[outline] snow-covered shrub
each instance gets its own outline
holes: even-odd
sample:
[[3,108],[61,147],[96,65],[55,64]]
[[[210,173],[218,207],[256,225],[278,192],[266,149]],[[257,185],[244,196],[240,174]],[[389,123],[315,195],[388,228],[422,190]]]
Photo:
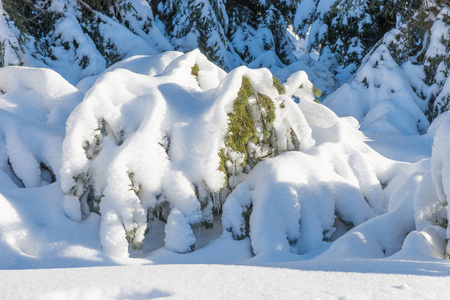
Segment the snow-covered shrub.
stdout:
[[[320,246],[324,240],[329,241],[335,239],[348,229],[360,224],[376,216],[386,212],[388,203],[382,187],[390,178],[388,171],[390,163],[364,144],[351,119],[340,119],[326,107],[302,96],[297,108],[304,114],[308,127],[312,129],[312,136],[315,140],[316,146],[301,152],[289,152],[258,164],[248,176],[228,197],[224,205],[223,222],[224,232],[238,239],[249,236],[255,254],[274,251],[305,253]],[[286,85],[289,94],[291,87],[297,86],[295,78],[290,78]]]
[[210,62],[197,50],[184,55],[178,52],[167,52],[161,55],[136,57],[117,64],[100,76],[83,101],[73,112],[67,122],[67,135],[64,142],[61,175],[61,184],[66,196],[64,202],[66,212],[72,219],[80,221],[92,211],[102,213],[101,242],[106,253],[119,256],[128,254],[128,248],[141,249],[146,232],[156,219],[172,224],[166,230],[166,246],[172,250],[183,252],[192,247],[192,239],[186,239],[186,245],[173,241],[178,235],[175,231],[200,226],[212,227],[213,213],[220,213],[227,194],[241,182],[258,162],[289,150],[307,150],[314,146],[310,128],[304,116],[291,97],[307,101],[314,101],[313,86],[303,71],[293,74],[284,87],[267,69],[252,70],[245,67],[237,68],[228,74]]
[[362,131],[394,132],[406,134],[412,134],[425,133],[429,125],[424,113],[427,106],[427,102],[419,98],[415,93],[403,71],[393,59],[387,47],[382,44],[367,57],[360,68],[349,83],[345,84],[325,99],[324,103],[340,116],[353,116],[360,122]]
[[305,38],[307,51],[320,53],[320,61],[324,62],[332,69],[340,73],[353,72],[356,66],[360,65],[364,57],[386,32],[396,27],[400,27],[404,23],[415,19],[411,17],[416,12],[421,3],[429,5],[428,1],[372,0],[300,0],[297,6],[293,24],[294,28],[301,38]]
[[61,147],[64,136],[64,125],[68,116],[72,110],[81,100],[83,96],[78,90],[66,81],[57,73],[48,69],[37,69],[21,67],[2,67],[0,71],[0,173],[4,182],[13,181],[18,187],[36,187],[53,182],[59,178],[59,170],[61,166]]
[[331,259],[353,257],[357,256],[367,258],[381,258],[393,255],[392,258],[407,259],[418,256],[442,258],[449,253],[448,239],[450,235],[448,227],[448,191],[450,174],[448,170],[449,150],[450,115],[448,112],[439,116],[431,125],[427,133],[434,140],[431,159],[425,159],[413,164],[407,163],[396,163],[391,166],[388,172],[391,178],[384,189],[388,204],[387,213],[376,217],[369,221],[357,227],[335,242],[327,252],[322,256]]
[[[450,185],[450,149],[449,145],[450,123],[450,113],[446,112],[435,119],[430,128],[428,134],[434,135],[434,141],[432,150],[431,163],[428,171],[418,186],[415,196],[415,221],[417,230],[421,231],[425,230],[429,227],[433,227],[438,232],[443,229],[447,230],[446,238],[442,235],[441,240],[448,240],[450,235],[450,231],[448,227],[448,202],[450,193],[449,189]],[[450,253],[450,248],[447,243],[446,254]]]
[[345,259],[350,257],[371,258],[383,258],[397,253],[404,248],[406,244],[411,243],[408,241],[408,234],[417,235],[414,217],[415,205],[416,188],[425,177],[430,165],[428,160],[424,160],[417,163],[395,163],[391,162],[386,174],[389,178],[384,184],[385,188],[383,190],[387,205],[387,209],[386,213],[379,215],[364,223],[354,228],[339,239],[335,241],[328,251],[322,255],[323,258],[332,259]]

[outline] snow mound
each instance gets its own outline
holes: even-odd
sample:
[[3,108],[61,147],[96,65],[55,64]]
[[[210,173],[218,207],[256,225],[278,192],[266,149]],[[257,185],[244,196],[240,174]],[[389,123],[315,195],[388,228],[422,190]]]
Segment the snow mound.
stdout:
[[[449,190],[450,184],[450,148],[448,136],[450,133],[450,113],[446,112],[437,117],[430,127],[429,134],[434,134],[434,141],[432,150],[432,154],[428,171],[418,186],[415,195],[414,203],[415,209],[415,220],[417,230],[424,230],[431,226],[439,230],[443,228],[447,230],[446,240],[450,235],[448,225],[448,204],[450,192]],[[449,253],[450,248],[447,242],[447,247],[446,252]],[[441,238],[443,243],[444,237]]]
[[373,219],[355,228],[334,243],[321,257],[329,259],[341,258],[345,259],[357,256],[367,258],[381,258],[393,255],[391,259],[406,259],[443,258],[450,249],[446,241],[450,236],[448,226],[448,192],[450,174],[448,170],[450,154],[448,136],[450,132],[450,113],[447,112],[439,116],[431,125],[427,134],[434,138],[431,159],[425,159],[413,164],[405,163],[397,164],[391,168],[390,172],[393,176],[385,189],[385,193],[389,200],[388,212]]
[[319,247],[326,241],[334,241],[349,229],[387,211],[389,199],[383,189],[392,176],[391,171],[392,163],[369,148],[363,141],[352,120],[340,119],[326,107],[313,102],[301,101],[299,107],[306,117],[316,143],[314,148],[301,152],[289,152],[261,163],[254,168],[245,181],[238,186],[229,196],[224,204],[223,223],[225,233],[239,239],[249,235],[255,255],[270,252],[291,252],[303,254]]
[[1,186],[16,187],[36,187],[53,182],[59,178],[59,170],[61,166],[61,147],[64,136],[64,124],[68,116],[73,109],[82,99],[82,94],[74,87],[66,81],[57,73],[48,69],[40,69],[20,67],[5,67],[0,69],[0,175],[3,180]]
[[177,243],[177,230],[192,231],[191,227],[213,226],[213,215],[221,212],[223,203],[231,190],[244,180],[253,167],[261,161],[288,150],[308,150],[315,145],[310,126],[300,108],[291,97],[313,104],[313,86],[304,72],[297,72],[283,85],[266,69],[252,70],[245,67],[238,68],[227,74],[209,61],[196,49],[186,54],[171,52],[161,55],[131,58],[112,67],[99,77],[83,84],[86,94],[82,103],[74,109],[67,122],[67,134],[64,141],[61,174],[61,185],[65,195],[64,204],[66,215],[79,222],[92,212],[99,212],[102,216],[100,233],[103,249],[108,255],[121,256],[142,251],[144,237],[151,232],[154,222],[167,222],[165,244],[170,249],[186,253],[187,248]]

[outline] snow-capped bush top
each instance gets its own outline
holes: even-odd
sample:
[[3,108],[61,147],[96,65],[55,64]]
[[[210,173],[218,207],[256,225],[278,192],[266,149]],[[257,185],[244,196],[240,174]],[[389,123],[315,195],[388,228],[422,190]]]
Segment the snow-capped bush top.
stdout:
[[[77,89],[65,80],[57,73],[48,69],[41,69],[18,67],[5,67],[0,69],[0,90],[4,93],[9,93],[5,97],[14,99],[14,105],[10,106],[11,111],[23,117],[46,123],[64,123],[71,111],[79,102],[82,95]],[[17,104],[17,100],[21,101],[24,105]],[[31,110],[26,110],[28,107],[35,107]],[[6,106],[3,109],[9,110]]]
[[67,122],[67,135],[64,142],[61,175],[61,186],[66,195],[65,205],[67,215],[79,221],[91,211],[99,211],[102,215],[102,243],[106,252],[121,255],[127,252],[127,241],[115,235],[122,222],[130,245],[138,250],[141,246],[148,220],[161,213],[167,221],[167,212],[160,212],[168,208],[176,208],[191,225],[212,224],[212,211],[219,211],[228,192],[244,179],[247,172],[260,161],[287,150],[307,150],[314,146],[311,131],[301,111],[293,101],[292,95],[304,103],[314,102],[314,88],[304,72],[293,74],[285,87],[266,69],[253,70],[242,66],[227,74],[209,61],[197,50],[186,54],[168,52],[162,55],[130,59],[112,67],[96,80],[95,85],[87,92],[84,100],[73,112]]
[[20,187],[35,187],[50,183],[58,179],[61,166],[61,146],[64,135],[64,129],[67,118],[73,109],[81,100],[83,96],[79,91],[55,72],[49,69],[39,69],[23,67],[2,67],[0,73],[0,173],[4,172]]

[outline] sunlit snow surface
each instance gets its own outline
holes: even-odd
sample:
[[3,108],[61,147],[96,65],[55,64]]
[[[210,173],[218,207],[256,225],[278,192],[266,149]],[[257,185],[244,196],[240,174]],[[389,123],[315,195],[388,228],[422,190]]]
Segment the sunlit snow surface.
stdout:
[[[326,107],[313,101],[312,86],[304,72],[294,73],[295,68],[314,68],[314,63],[304,59],[291,69],[277,71],[287,90],[287,95],[277,95],[269,70],[253,70],[242,67],[227,74],[208,62],[197,50],[184,55],[174,52],[153,56],[134,57],[115,65],[99,76],[85,78],[75,88],[52,70],[14,67],[0,69],[0,267],[1,299],[143,299],[160,297],[191,298],[318,298],[322,299],[401,298],[440,299],[450,291],[447,282],[450,264],[444,259],[447,211],[445,204],[450,193],[449,114],[444,114],[431,124],[427,134],[420,136],[416,132],[427,130],[427,124],[416,125],[422,118],[419,105],[410,109],[406,102],[414,104],[416,99],[409,98],[409,90],[402,88],[391,93],[383,81],[377,97],[369,77],[369,100],[357,102],[365,90],[363,83],[343,86],[326,100],[337,107],[349,99],[356,111],[355,115],[370,132],[364,135],[354,117],[339,118]],[[202,180],[218,190],[223,183],[216,154],[223,144],[228,114],[244,74],[249,77],[254,89],[267,94],[287,108],[278,109],[274,128],[282,138],[288,125],[293,127],[301,141],[300,151],[290,151],[261,162],[247,175],[243,176],[225,203],[222,217],[213,217],[213,229],[189,226],[204,217],[191,186]],[[153,193],[164,191],[172,209],[166,223],[155,221],[145,238],[143,250],[129,259],[124,227],[138,223],[141,204],[129,187],[129,169],[146,188],[151,202]],[[101,207],[102,217],[93,212],[82,221],[79,200],[69,198],[71,180],[80,170],[88,170],[95,180],[96,187],[106,195]],[[96,132],[98,118],[106,118],[113,134],[103,136],[101,154],[88,161],[82,143]],[[241,229],[243,208],[252,203],[249,238],[238,241],[231,237]],[[317,81],[327,92],[337,88],[335,80],[327,83],[328,74],[317,66]],[[396,121],[388,107],[396,107],[405,119]],[[164,150],[164,135],[169,133],[172,143],[168,154]],[[336,216],[357,226],[345,234],[345,225]],[[185,247],[195,242],[197,250],[179,255]],[[381,75],[390,76],[398,70],[387,65]],[[197,78],[190,73],[195,63],[201,68]],[[390,103],[402,95],[407,95],[399,105]],[[123,144],[117,142],[122,128],[124,135]],[[288,149],[280,139],[280,149]],[[360,76],[370,75],[361,69]]]

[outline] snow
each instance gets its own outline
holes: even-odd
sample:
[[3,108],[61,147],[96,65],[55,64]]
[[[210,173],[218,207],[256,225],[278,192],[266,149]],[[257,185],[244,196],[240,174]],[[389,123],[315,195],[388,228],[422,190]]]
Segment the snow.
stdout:
[[21,59],[20,55],[16,49],[20,48],[19,47],[19,39],[20,31],[14,26],[13,22],[6,17],[6,13],[3,7],[3,3],[0,3],[0,43],[2,46],[2,61],[3,65],[16,65],[20,64]]
[[426,132],[429,122],[423,113],[427,106],[427,102],[419,98],[414,92],[408,80],[403,76],[403,72],[393,59],[386,46],[382,44],[371,54],[367,56],[361,68],[356,72],[352,81],[344,85],[327,98],[324,103],[340,116],[353,116],[361,123],[361,130],[371,132],[387,132],[400,133],[406,135],[413,135]]
[[[0,273],[1,282],[2,292],[4,299],[77,299],[81,298],[98,299],[125,299],[174,298],[192,299],[205,298],[277,298],[281,296],[289,298],[328,299],[344,298],[349,299],[397,298],[420,299],[435,299],[442,298],[447,285],[445,277],[438,276],[446,272],[446,266],[431,262],[420,265],[420,275],[409,275],[411,270],[401,261],[383,263],[362,261],[357,265],[362,272],[352,269],[348,271],[338,271],[339,268],[348,269],[343,262],[331,266],[330,271],[310,270],[283,267],[279,268],[208,265],[131,266],[69,269],[37,270],[24,271],[14,270]],[[437,267],[437,273],[432,272],[433,265]],[[401,274],[390,274],[394,269]],[[24,292],[23,286],[28,287]]]
[[[286,68],[268,52],[261,57],[261,65],[273,69],[240,67],[227,73],[210,62],[197,50],[187,53],[169,52],[128,57],[97,75],[86,77],[75,86],[54,71],[45,68],[5,67],[0,69],[0,250],[0,290],[4,299],[69,299],[82,297],[91,299],[172,297],[177,298],[333,298],[396,298],[429,299],[444,298],[448,291],[449,264],[443,253],[450,251],[446,241],[450,236],[447,207],[450,182],[450,113],[443,113],[429,126],[423,112],[425,105],[416,97],[403,73],[414,66],[397,67],[384,47],[378,47],[350,82],[340,86],[329,71],[306,56]],[[236,132],[228,129],[245,86],[245,77],[248,81],[252,92],[245,91],[257,141],[248,140],[244,153],[231,148],[229,140]],[[315,85],[325,91],[323,105],[316,100]],[[278,90],[272,74],[279,76],[285,91]],[[270,98],[273,108],[260,102],[263,94]],[[269,125],[267,116],[272,108],[276,117]],[[226,153],[224,165],[220,152]]]
[[[297,146],[301,150],[306,150],[314,146],[311,131],[299,107],[287,95],[279,95],[273,84],[273,77],[268,70],[252,70],[244,67],[238,68],[227,74],[209,62],[197,50],[187,54],[166,53],[155,58],[143,57],[127,60],[109,69],[95,81],[95,85],[87,92],[84,100],[73,112],[67,122],[67,136],[63,145],[61,183],[65,196],[66,214],[75,220],[80,221],[89,214],[88,206],[92,205],[108,218],[102,219],[101,232],[103,249],[112,255],[121,256],[128,254],[124,246],[118,253],[117,246],[124,237],[132,238],[135,247],[142,243],[147,225],[146,214],[148,210],[157,210],[166,203],[182,212],[190,224],[195,226],[202,221],[211,221],[211,210],[222,205],[214,200],[200,210],[200,204],[195,194],[204,190],[203,194],[218,193],[218,198],[225,183],[224,173],[218,170],[220,159],[218,154],[223,146],[227,130],[227,116],[230,112],[244,76],[250,79],[250,83],[256,92],[274,98],[276,111],[281,116],[273,124],[273,132],[279,137],[276,142],[277,151],[293,150]],[[313,102],[313,86],[308,80],[306,73],[300,71],[292,75],[286,83],[287,92],[308,102]],[[236,186],[246,176],[240,172],[230,177],[230,184]],[[266,155],[266,150],[254,144],[255,157]],[[126,234],[115,234],[119,224],[122,219]],[[137,69],[136,60],[143,61],[149,70],[144,70],[141,63]],[[193,66],[198,66],[198,75],[191,75]],[[229,152],[230,157],[242,158],[239,153]],[[298,146],[293,145],[291,134],[295,134]],[[90,193],[96,199],[94,203],[89,204]],[[81,209],[76,206],[76,201],[81,201]],[[168,58],[174,61],[166,64]],[[282,103],[286,109],[280,109]]]
[[189,222],[181,211],[175,208],[170,212],[165,229],[165,247],[169,250],[176,252],[182,253],[186,253],[192,251],[196,241]]

